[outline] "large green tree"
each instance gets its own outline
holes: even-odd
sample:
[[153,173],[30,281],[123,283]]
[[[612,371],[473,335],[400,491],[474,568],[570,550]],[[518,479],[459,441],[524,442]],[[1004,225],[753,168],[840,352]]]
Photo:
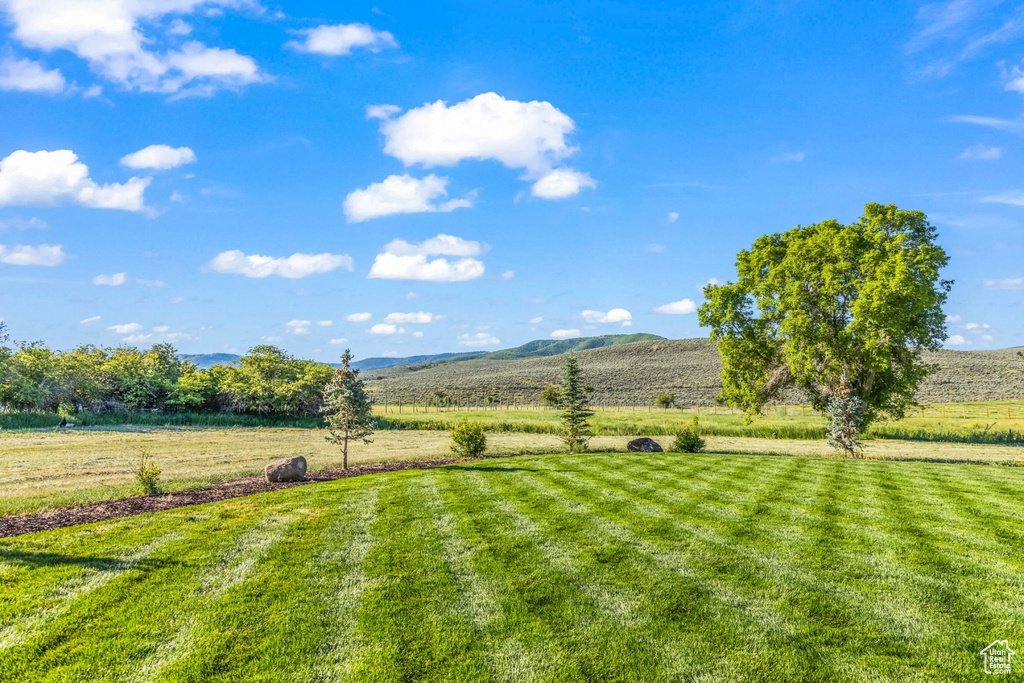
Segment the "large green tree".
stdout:
[[825,413],[836,397],[862,402],[859,431],[878,418],[901,418],[915,402],[916,388],[929,371],[921,352],[938,348],[947,335],[942,307],[953,282],[940,278],[940,270],[949,263],[946,253],[936,242],[936,232],[923,212],[899,210],[895,205],[868,204],[860,220],[847,226],[833,220],[761,237],[737,256],[737,281],[704,287],[705,302],[698,312],[701,325],[708,326],[722,356],[722,400],[753,415],[791,386],[803,390],[815,408]]
[[591,433],[588,419],[594,414],[589,408],[588,387],[584,386],[581,371],[575,356],[571,351],[564,361],[561,378],[561,392],[558,403],[562,411],[561,415],[563,426],[562,438],[570,453],[586,451]]
[[326,437],[328,441],[341,447],[343,455],[343,466],[346,470],[349,440],[361,439],[365,444],[370,442],[368,438],[374,430],[371,402],[365,390],[363,381],[358,377],[359,371],[351,367],[351,353],[347,348],[341,359],[342,363],[324,389],[322,409],[330,431],[330,436]]

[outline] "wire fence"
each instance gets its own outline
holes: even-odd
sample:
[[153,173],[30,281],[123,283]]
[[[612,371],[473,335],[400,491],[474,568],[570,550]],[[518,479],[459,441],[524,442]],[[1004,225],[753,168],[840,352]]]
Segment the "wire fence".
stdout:
[[[403,397],[393,398],[387,395],[370,395],[377,412],[385,414],[406,414],[461,412],[480,412],[559,411],[558,406],[540,401],[509,399],[480,400],[444,397],[411,401]],[[911,409],[906,413],[906,418],[984,420],[1024,419],[1024,400],[960,403],[941,403],[921,405]],[[648,402],[608,404],[592,403],[589,408],[599,413],[628,413],[703,415],[742,415],[742,410],[720,405],[700,405],[660,407]],[[769,405],[763,411],[764,415],[775,417],[810,417],[818,414],[811,405]]]

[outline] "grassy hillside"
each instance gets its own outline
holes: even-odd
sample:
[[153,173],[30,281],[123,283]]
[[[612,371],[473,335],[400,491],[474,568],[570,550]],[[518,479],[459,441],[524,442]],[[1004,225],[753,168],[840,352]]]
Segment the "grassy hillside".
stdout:
[[1024,617],[1020,587],[1024,472],[1018,468],[763,457],[587,455],[501,460],[353,479],[0,541],[0,681],[181,681],[494,680],[960,681],[985,679],[978,652],[994,639],[1013,638]]
[[362,371],[382,370],[389,368],[405,366],[417,366],[416,369],[433,364],[445,362],[462,362],[475,359],[488,360],[506,360],[520,358],[551,356],[576,351],[628,344],[640,341],[657,341],[665,338],[651,334],[637,333],[628,335],[607,335],[560,340],[549,339],[532,341],[518,347],[490,352],[477,352],[449,353],[393,358],[377,357],[354,361],[353,366]]
[[[718,352],[707,339],[686,339],[637,342],[578,352],[587,383],[595,387],[594,399],[597,404],[612,405],[650,404],[659,392],[672,392],[681,405],[711,405],[720,390],[721,361]],[[386,393],[391,400],[432,400],[438,390],[463,401],[483,402],[488,395],[500,400],[536,401],[542,388],[558,381],[563,358],[559,356],[504,360],[476,359],[430,366],[397,368],[364,374],[367,384],[381,400]],[[937,365],[937,372],[924,383],[918,396],[922,403],[1024,399],[1024,362],[1014,349],[994,351],[944,351],[926,354],[926,361]],[[803,399],[795,393],[787,399],[793,404]]]

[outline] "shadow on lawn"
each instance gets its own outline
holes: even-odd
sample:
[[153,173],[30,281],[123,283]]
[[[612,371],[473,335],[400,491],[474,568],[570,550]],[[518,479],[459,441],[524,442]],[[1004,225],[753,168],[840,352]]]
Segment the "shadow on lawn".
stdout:
[[38,567],[73,566],[100,571],[122,571],[128,569],[154,570],[182,564],[176,560],[160,559],[125,560],[119,558],[105,557],[76,556],[50,552],[35,552],[13,549],[0,549],[0,562]]

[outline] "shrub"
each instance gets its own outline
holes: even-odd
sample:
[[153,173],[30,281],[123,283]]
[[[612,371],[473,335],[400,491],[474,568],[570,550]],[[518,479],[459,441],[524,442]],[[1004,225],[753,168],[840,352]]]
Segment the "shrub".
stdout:
[[556,406],[560,398],[561,388],[555,385],[551,385],[542,390],[540,394],[540,401],[546,406]]
[[451,452],[460,457],[480,457],[486,449],[486,437],[482,426],[477,423],[462,423],[454,426],[451,431]]
[[675,401],[675,396],[671,393],[659,393],[655,399],[654,403],[656,407],[667,409],[673,405]]
[[140,464],[134,473],[136,481],[143,495],[150,496],[159,494],[161,491],[159,478],[160,478],[161,471],[152,460],[150,453],[147,449],[142,449],[141,453]]
[[698,453],[703,451],[706,445],[705,441],[700,435],[700,431],[698,418],[695,415],[690,425],[676,433],[672,448],[673,451],[687,453]]

